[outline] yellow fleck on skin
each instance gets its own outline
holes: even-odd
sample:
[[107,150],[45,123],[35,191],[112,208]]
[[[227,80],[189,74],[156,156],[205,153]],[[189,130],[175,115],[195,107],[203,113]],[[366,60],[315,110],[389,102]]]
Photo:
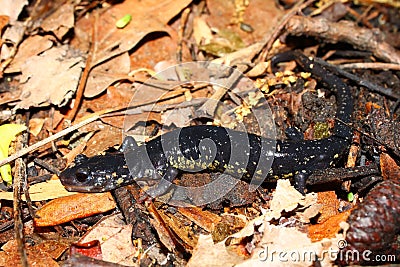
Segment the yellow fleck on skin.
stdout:
[[307,79],[310,77],[311,77],[311,73],[307,72],[301,72],[300,75],[302,78]]
[[122,184],[124,181],[124,179],[120,178],[115,182],[119,185]]
[[[284,179],[287,179],[291,177],[293,177],[293,173],[291,173],[293,172],[282,175],[283,180]],[[276,179],[279,179],[279,175],[278,178]]]
[[262,175],[262,170],[258,170],[256,173],[256,174],[261,175]]

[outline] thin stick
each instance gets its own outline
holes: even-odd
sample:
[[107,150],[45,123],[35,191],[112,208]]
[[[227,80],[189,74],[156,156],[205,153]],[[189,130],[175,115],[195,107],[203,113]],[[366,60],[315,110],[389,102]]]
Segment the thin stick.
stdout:
[[95,48],[95,36],[96,30],[95,32],[95,27],[97,27],[97,16],[95,16],[95,21],[93,24],[92,31],[91,44],[90,48],[83,73],[82,74],[78,88],[76,93],[75,104],[72,110],[70,110],[68,115],[67,118],[68,120],[73,121],[80,107],[82,100],[84,92],[89,75],[90,72],[93,66],[92,65],[92,61]]
[[300,11],[315,1],[313,0],[309,0],[305,2],[303,0],[299,2],[292,8],[292,9],[281,18],[277,24],[277,28],[274,29],[272,33],[268,34],[264,41],[265,46],[261,49],[265,51],[260,55],[258,62],[262,62],[266,61],[267,57],[268,57],[269,51],[271,48],[276,39],[285,27],[289,20]]
[[366,62],[364,63],[350,63],[338,65],[340,68],[347,69],[369,69],[388,70],[400,70],[400,64],[388,63],[375,62],[371,63],[370,62]]
[[99,114],[94,116],[87,119],[79,123],[61,131],[32,145],[28,147],[21,150],[5,159],[0,161],[0,166],[9,163],[22,156],[37,149],[42,146],[59,138],[75,130],[100,118]]
[[15,235],[17,242],[18,251],[21,257],[20,262],[23,267],[29,267],[27,258],[27,254],[24,242],[23,224],[22,220],[21,211],[21,189],[22,181],[25,177],[26,180],[26,173],[25,171],[26,167],[22,159],[20,159],[16,162],[17,170],[17,175],[15,176],[15,180],[13,186],[13,199],[14,221],[14,225]]

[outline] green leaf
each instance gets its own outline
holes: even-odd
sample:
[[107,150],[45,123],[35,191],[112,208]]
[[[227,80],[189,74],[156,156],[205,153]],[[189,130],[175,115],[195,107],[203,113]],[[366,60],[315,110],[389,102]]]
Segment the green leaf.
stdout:
[[347,196],[349,202],[352,202],[354,199],[354,194],[351,192],[349,192]]
[[121,29],[125,27],[129,24],[132,19],[132,16],[128,14],[126,15],[117,21],[115,25],[116,25],[117,28]]
[[[24,125],[16,124],[5,124],[0,126],[0,160],[2,160],[8,157],[8,150],[11,142],[18,134],[27,129],[28,128]],[[8,163],[0,167],[0,172],[2,179],[10,185],[12,182],[11,167]]]

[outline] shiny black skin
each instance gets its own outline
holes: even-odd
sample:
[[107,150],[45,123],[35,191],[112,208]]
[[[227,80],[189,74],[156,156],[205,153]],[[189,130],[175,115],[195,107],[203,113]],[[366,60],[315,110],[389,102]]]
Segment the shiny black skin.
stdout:
[[[352,134],[349,128],[336,121],[332,136],[319,140],[275,141],[255,135],[214,126],[192,126],[172,131],[156,138],[139,147],[132,138],[125,140],[124,152],[110,153],[89,158],[79,158],[75,164],[61,173],[60,178],[67,190],[83,192],[100,192],[107,191],[141,180],[159,180],[163,178],[171,182],[181,171],[197,172],[206,168],[210,171],[225,172],[234,177],[249,181],[253,178],[273,181],[279,178],[294,178],[295,186],[300,192],[304,192],[306,179],[313,171],[328,168],[336,164],[349,148]],[[341,79],[299,52],[292,52],[276,58],[275,61],[285,61],[294,59],[306,71],[310,72],[326,84],[335,95],[337,100],[337,118],[344,122],[349,122],[353,107],[352,97],[349,88]],[[153,196],[162,195],[168,190],[168,186],[162,185],[151,188]],[[200,142],[206,138],[213,142]],[[179,141],[172,138],[178,134]],[[250,144],[244,145],[244,140],[248,140]]]

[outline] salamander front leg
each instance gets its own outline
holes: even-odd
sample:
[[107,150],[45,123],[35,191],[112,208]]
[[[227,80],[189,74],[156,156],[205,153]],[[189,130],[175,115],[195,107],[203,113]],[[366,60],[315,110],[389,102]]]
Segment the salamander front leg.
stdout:
[[[155,185],[150,188],[145,192],[147,196],[146,197],[150,196],[151,198],[155,198],[164,194],[167,193],[171,186],[172,181],[175,179],[179,172],[176,168],[169,167],[160,181]],[[142,196],[139,201],[143,201],[145,197],[146,196]]]
[[309,172],[298,172],[300,173],[295,174],[294,179],[295,183],[294,185],[295,189],[299,191],[300,193],[304,195],[305,193],[306,185],[306,181],[310,174]]
[[135,139],[131,136],[126,136],[118,150],[121,152],[125,152],[132,151],[138,148],[138,145]]

